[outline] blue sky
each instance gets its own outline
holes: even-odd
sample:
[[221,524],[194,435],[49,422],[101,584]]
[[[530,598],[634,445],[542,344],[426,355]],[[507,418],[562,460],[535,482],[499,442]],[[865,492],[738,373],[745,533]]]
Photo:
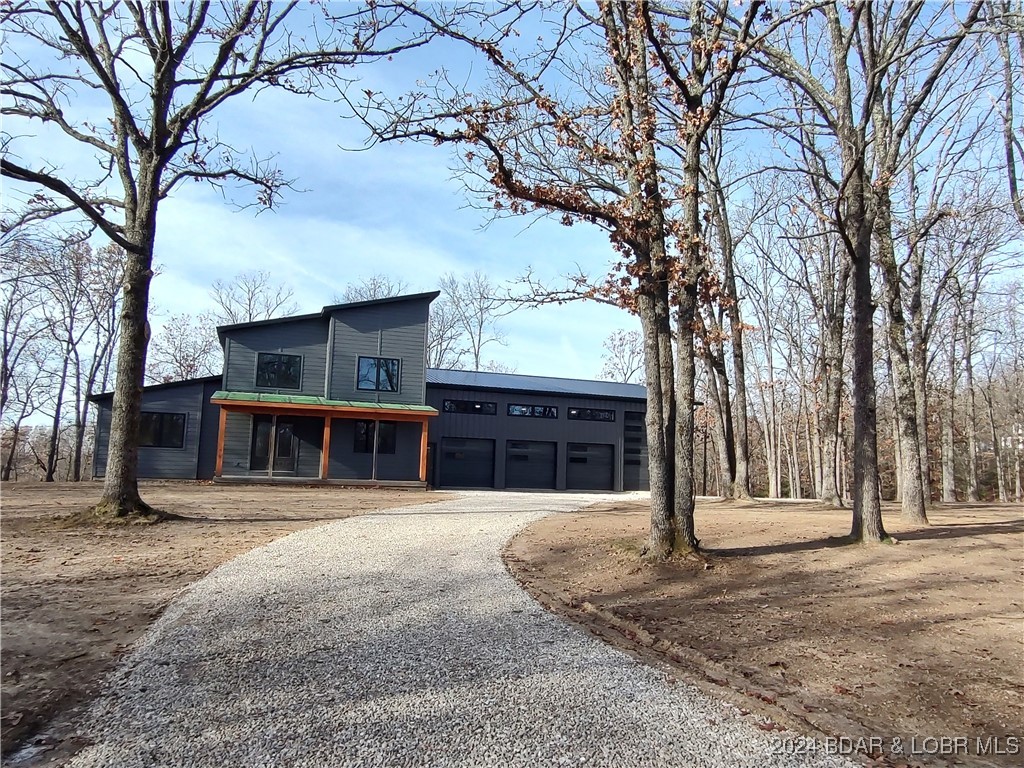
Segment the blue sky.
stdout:
[[[495,283],[509,283],[531,266],[537,275],[555,280],[579,263],[603,272],[613,256],[606,234],[594,228],[523,219],[488,221],[486,211],[470,207],[458,181],[450,177],[448,150],[410,143],[386,145],[355,153],[338,147],[361,145],[365,137],[358,125],[337,119],[338,106],[270,94],[244,107],[245,116],[221,124],[222,134],[238,132],[240,139],[260,137],[252,144],[271,154],[303,193],[288,193],[281,208],[256,215],[251,210],[237,211],[224,202],[219,192],[201,184],[187,184],[161,206],[157,244],[160,274],[153,283],[153,301],[162,315],[188,310],[197,313],[212,307],[207,293],[210,283],[245,270],[266,269],[293,288],[301,311],[312,311],[332,301],[348,283],[378,273],[401,277],[414,291],[435,289],[439,275],[483,270]],[[638,327],[637,320],[624,311],[591,302],[518,310],[500,321],[507,334],[507,346],[489,346],[489,357],[516,367],[520,373],[593,378],[601,368],[602,341],[613,329]]]
[[[152,284],[153,330],[169,315],[184,312],[198,314],[213,307],[208,288],[217,279],[228,280],[240,271],[265,270],[293,289],[300,312],[309,312],[333,301],[347,283],[379,273],[403,279],[413,291],[434,290],[440,274],[484,271],[497,284],[507,284],[531,267],[538,277],[554,281],[580,264],[600,275],[614,257],[605,233],[586,225],[566,228],[555,222],[518,219],[489,222],[486,210],[470,207],[459,181],[451,177],[449,150],[411,143],[379,146],[361,152],[342,149],[365,146],[366,132],[357,122],[341,119],[341,106],[268,89],[255,98],[245,94],[212,113],[212,125],[221,138],[239,149],[251,148],[260,157],[275,155],[275,161],[301,192],[288,192],[281,206],[273,211],[237,210],[216,190],[203,183],[184,182],[158,209],[157,274]],[[488,347],[488,356],[525,374],[595,378],[601,367],[602,340],[616,328],[639,328],[638,321],[624,311],[591,302],[519,310],[500,320],[508,344]],[[30,168],[43,162],[62,167],[70,177],[96,175],[89,150],[37,125],[14,127],[9,123],[3,130],[21,135],[15,150]],[[437,52],[421,52],[352,71],[363,80],[358,88],[403,89],[438,64]],[[108,106],[81,92],[70,103],[73,116],[103,121]],[[22,196],[5,181],[6,205]]]

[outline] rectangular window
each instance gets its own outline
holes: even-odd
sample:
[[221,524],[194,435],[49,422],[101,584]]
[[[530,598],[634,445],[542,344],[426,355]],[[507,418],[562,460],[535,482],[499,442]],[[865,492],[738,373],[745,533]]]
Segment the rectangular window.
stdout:
[[497,402],[484,402],[461,400],[453,400],[445,399],[443,402],[443,411],[447,413],[480,414],[478,415],[496,415],[497,409]]
[[614,422],[616,419],[616,413],[614,409],[578,408],[568,408],[567,413],[567,418],[571,420],[584,420]]
[[271,353],[258,353],[257,360],[256,387],[297,390],[301,388],[301,368],[302,358],[298,355]]
[[378,454],[396,454],[396,422],[383,421],[379,422],[361,420],[355,422],[354,453],[373,454],[374,436],[374,425],[379,424],[379,434],[377,450]]
[[539,418],[558,419],[558,410],[557,406],[509,404],[507,408],[507,412],[509,416],[535,417]]
[[184,447],[186,421],[187,417],[185,413],[167,413],[142,411],[140,417],[139,447],[177,448],[179,449]]
[[399,376],[400,360],[392,358],[366,357],[359,356],[357,370],[357,389],[372,391],[399,392]]

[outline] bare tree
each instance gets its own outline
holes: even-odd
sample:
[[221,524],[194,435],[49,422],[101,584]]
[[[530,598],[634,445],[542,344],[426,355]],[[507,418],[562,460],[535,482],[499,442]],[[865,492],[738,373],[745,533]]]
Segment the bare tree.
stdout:
[[264,320],[296,313],[299,307],[293,300],[294,292],[291,287],[276,280],[269,271],[260,270],[239,273],[228,282],[217,280],[213,283],[210,294],[217,306],[212,318],[216,325],[229,325]]
[[7,481],[11,479],[22,438],[24,421],[41,407],[40,399],[45,397],[49,390],[48,352],[45,348],[48,326],[41,311],[45,301],[44,293],[33,278],[35,273],[30,262],[34,254],[34,244],[21,238],[8,237],[3,240],[5,275],[0,284],[0,319],[2,323],[2,366],[0,370],[0,424],[3,430],[4,446],[0,479]]
[[427,345],[427,363],[429,367],[441,369],[457,369],[461,367],[468,350],[463,333],[460,315],[447,296],[441,296],[432,303],[430,309]]
[[643,340],[639,331],[619,329],[611,333],[603,342],[604,353],[602,355],[603,364],[598,378],[625,383],[634,383],[641,375],[644,368],[644,357]]
[[488,67],[489,87],[480,95],[465,92],[446,71],[424,89],[399,100],[372,93],[358,107],[382,140],[419,139],[464,146],[467,187],[482,181],[491,204],[502,214],[548,213],[569,225],[584,222],[604,228],[621,260],[609,279],[584,275],[571,290],[550,295],[546,301],[570,294],[613,301],[640,315],[645,347],[651,498],[651,530],[645,556],[655,560],[700,547],[693,528],[694,320],[705,270],[706,244],[702,236],[700,159],[704,135],[718,117],[745,54],[755,42],[763,3],[750,2],[739,19],[730,13],[728,2],[693,2],[682,8],[602,1],[596,9],[556,6],[538,20],[544,28],[536,50],[518,46],[511,32],[526,9],[518,3],[480,18],[457,18],[439,6],[422,12],[444,35],[468,44]]
[[213,317],[207,313],[197,318],[187,314],[177,314],[171,316],[151,342],[147,365],[147,378],[152,382],[158,383],[217,375],[222,369],[221,351],[214,328],[216,323]]
[[401,295],[409,291],[409,284],[401,278],[395,278],[386,274],[377,273],[356,282],[349,283],[343,291],[341,296],[336,299],[340,302],[353,302],[374,300]]
[[[428,39],[403,23],[404,12],[384,2],[343,8],[335,18],[329,6],[305,9],[295,2],[279,6],[261,2],[180,4],[138,0],[106,4],[98,2],[7,3],[0,10],[0,21],[5,31],[5,54],[2,62],[5,128],[0,173],[30,191],[22,221],[69,213],[81,215],[127,252],[109,454],[102,499],[92,511],[97,516],[147,515],[154,511],[139,496],[137,480],[139,415],[148,339],[147,321],[159,203],[187,179],[204,180],[224,190],[238,184],[255,186],[254,206],[271,208],[289,183],[270,160],[222,142],[210,117],[234,97],[271,87],[310,96],[347,84],[349,66],[365,61],[382,59]],[[92,179],[77,179],[43,159],[56,136],[98,156],[99,173]],[[72,91],[106,97],[109,111],[103,115],[98,101],[69,101]],[[31,140],[32,122],[55,129]],[[297,20],[304,34],[292,34],[287,25]]]
[[493,360],[485,362],[480,369],[482,371],[496,373],[507,373],[511,374],[517,372],[518,368],[515,364],[506,363]]
[[996,21],[995,34],[1000,61],[1003,86],[1001,105],[1002,133],[1006,175],[1011,205],[1019,223],[1024,227],[1024,184],[1018,175],[1024,171],[1024,145],[1021,140],[1021,120],[1020,103],[1024,87],[1019,73],[1024,65],[1024,2],[1007,0],[993,0],[988,4]]
[[498,295],[498,289],[485,274],[478,270],[461,278],[452,273],[443,276],[439,282],[445,312],[450,312],[472,364],[472,370],[481,370],[484,363],[483,352],[485,347],[494,343],[505,345],[505,333],[496,324],[503,311],[505,300]]

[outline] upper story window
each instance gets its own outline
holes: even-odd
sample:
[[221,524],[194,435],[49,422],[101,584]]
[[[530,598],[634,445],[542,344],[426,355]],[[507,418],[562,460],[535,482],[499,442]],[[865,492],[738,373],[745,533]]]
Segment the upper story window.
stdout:
[[183,448],[185,439],[186,413],[174,413],[152,412],[143,411],[140,415],[139,434],[139,447]]
[[486,402],[462,400],[455,400],[445,399],[443,402],[443,411],[447,413],[458,413],[488,415],[496,415],[497,409],[497,402]]
[[360,357],[358,358],[357,377],[357,389],[362,390],[393,392],[399,392],[399,377],[400,363],[399,359],[378,357]]
[[257,357],[256,386],[259,387],[279,389],[292,389],[297,390],[301,388],[301,370],[302,358],[298,355],[271,353],[259,353]]
[[557,406],[537,405],[508,404],[507,411],[509,416],[516,416],[533,417],[554,419],[558,419],[558,410]]
[[567,411],[567,418],[571,420],[585,420],[614,422],[616,418],[616,413],[614,409],[580,408],[569,407]]

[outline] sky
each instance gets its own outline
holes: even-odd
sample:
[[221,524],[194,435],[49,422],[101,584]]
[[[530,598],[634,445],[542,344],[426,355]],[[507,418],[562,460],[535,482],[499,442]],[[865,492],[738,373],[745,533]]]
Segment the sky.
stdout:
[[[237,148],[250,148],[261,157],[270,156],[299,191],[287,191],[281,206],[271,211],[238,210],[218,191],[203,183],[185,182],[159,207],[156,252],[158,271],[151,288],[153,332],[171,315],[184,312],[198,314],[215,307],[208,291],[215,280],[228,281],[242,271],[265,270],[292,289],[301,314],[334,302],[346,285],[379,273],[403,280],[412,292],[435,290],[444,273],[467,274],[479,269],[503,289],[528,269],[553,284],[580,265],[601,275],[614,256],[605,233],[583,225],[567,228],[553,221],[522,219],[491,221],[478,199],[472,202],[450,170],[450,149],[412,143],[384,145],[366,149],[366,130],[355,121],[341,119],[341,106],[267,89],[254,99],[246,94],[211,113],[219,137]],[[589,301],[517,310],[499,320],[506,344],[488,346],[485,356],[524,374],[596,378],[601,368],[602,341],[614,330],[639,328],[638,320],[622,310]],[[36,125],[19,125],[17,149],[29,167],[45,162],[84,176],[97,168],[88,151]],[[425,52],[353,70],[363,80],[358,87],[401,89],[437,65],[437,54]],[[104,104],[81,92],[68,101],[75,114],[104,120]],[[5,181],[5,205],[14,205],[23,192]]]

